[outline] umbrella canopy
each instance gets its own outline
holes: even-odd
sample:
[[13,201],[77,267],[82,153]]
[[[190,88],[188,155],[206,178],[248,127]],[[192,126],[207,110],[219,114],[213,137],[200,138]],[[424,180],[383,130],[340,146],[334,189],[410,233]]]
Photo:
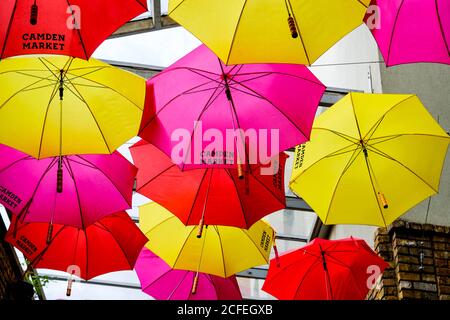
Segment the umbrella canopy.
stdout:
[[146,104],[140,131],[140,136],[163,151],[184,169],[200,168],[206,165],[220,167],[245,162],[245,154],[252,164],[263,163],[279,153],[308,140],[318,105],[326,88],[305,66],[280,64],[225,66],[206,46],[200,46],[168,68],[148,81]]
[[240,291],[235,275],[228,278],[223,278],[203,273],[199,273],[196,289],[194,293],[192,289],[196,273],[191,271],[178,270],[174,270],[160,258],[145,247],[141,252],[136,262],[135,269],[140,281],[141,285],[143,291],[158,300],[243,300]]
[[161,205],[173,213],[186,225],[225,225],[248,229],[256,222],[266,215],[285,208],[284,173],[285,160],[287,156],[283,153],[281,154],[278,169],[275,175],[263,175],[259,165],[250,165],[246,174],[246,179],[239,179],[238,169],[201,169],[182,171],[162,152],[154,146],[142,140],[130,148],[134,162],[139,169],[137,176],[137,191]]
[[278,1],[268,0],[248,1],[244,0],[222,1],[196,0],[169,0],[169,15],[193,34],[209,47],[227,64],[258,63],[288,63],[311,64],[338,41],[354,29],[362,24],[370,0],[282,0]]
[[121,0],[117,1],[89,0],[1,0],[0,5],[0,59],[12,56],[34,54],[50,54],[65,55],[88,59],[99,45],[118,28],[136,16],[147,11],[146,0]]
[[155,203],[151,203],[140,207],[139,211],[140,221],[140,227],[149,240],[146,247],[163,259],[171,268],[206,273],[223,277],[227,277],[252,267],[268,263],[275,231],[266,223],[262,221],[256,223],[248,230],[223,226],[206,226],[201,238],[196,237],[196,228],[192,226],[185,227],[178,218],[162,207]]
[[310,205],[325,224],[363,224],[386,226],[424,199],[438,192],[441,172],[450,140],[449,136],[432,117],[415,95],[397,95],[350,93],[318,118],[314,125],[311,141],[296,148],[296,157],[289,187]]
[[71,273],[74,269],[80,272],[76,275],[87,280],[106,273],[123,270],[132,270],[139,254],[147,239],[136,226],[126,212],[120,212],[105,217],[85,229],[61,225],[54,225],[54,232],[49,244],[46,243],[48,223],[24,223],[13,220],[5,239],[21,251],[30,262],[34,268],[42,268],[62,271]]
[[27,222],[42,222],[55,223],[74,226],[79,228],[86,227],[108,214],[127,209],[131,207],[133,185],[137,168],[116,151],[111,155],[78,155],[62,157],[61,170],[59,175],[59,157],[49,158],[38,160],[21,152],[0,144],[0,202],[23,220]]
[[450,2],[447,0],[404,0],[400,1],[384,0],[373,0],[378,7],[380,19],[378,28],[373,28],[371,31],[377,42],[387,66],[410,63],[429,62],[450,64]]
[[138,76],[93,59],[88,61],[61,56],[54,57],[14,58],[3,60],[0,65],[0,142],[20,150],[37,158],[71,154],[100,154],[111,153],[118,147],[137,134],[145,98],[145,80]]
[[350,238],[339,240],[328,240],[316,238],[309,244],[300,249],[281,255],[278,261],[271,259],[268,274],[262,289],[281,300],[364,300],[374,281],[370,281],[370,277],[381,275],[388,264],[382,259],[361,239]]

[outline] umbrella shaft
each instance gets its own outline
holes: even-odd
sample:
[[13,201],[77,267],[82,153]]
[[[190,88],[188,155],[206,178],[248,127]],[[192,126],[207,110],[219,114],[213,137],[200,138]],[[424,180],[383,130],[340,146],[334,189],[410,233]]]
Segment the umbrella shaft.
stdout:
[[63,173],[62,162],[62,158],[61,156],[58,163],[57,176],[57,193],[62,193],[63,191]]

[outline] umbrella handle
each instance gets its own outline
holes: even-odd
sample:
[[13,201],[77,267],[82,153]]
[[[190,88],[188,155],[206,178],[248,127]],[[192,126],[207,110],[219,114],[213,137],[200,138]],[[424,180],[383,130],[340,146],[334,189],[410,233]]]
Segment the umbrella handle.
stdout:
[[202,236],[202,234],[204,226],[204,218],[202,217],[199,223],[198,228],[197,238],[201,238]]
[[298,37],[298,34],[294,18],[291,16],[289,16],[288,20],[287,18],[288,23],[292,38],[294,38],[294,39]]
[[192,287],[191,294],[196,294],[198,285],[198,277],[199,279],[198,273],[196,273],[195,278],[194,276]]
[[33,3],[31,7],[30,20],[30,24],[32,25],[36,25],[38,21],[38,7],[35,0],[34,5]]
[[384,209],[388,209],[389,206],[386,198],[384,194],[380,192],[377,193],[378,199],[380,203]]
[[72,271],[68,280],[68,283],[66,291],[66,296],[71,296],[72,288],[73,280],[74,282],[73,277],[74,271]]

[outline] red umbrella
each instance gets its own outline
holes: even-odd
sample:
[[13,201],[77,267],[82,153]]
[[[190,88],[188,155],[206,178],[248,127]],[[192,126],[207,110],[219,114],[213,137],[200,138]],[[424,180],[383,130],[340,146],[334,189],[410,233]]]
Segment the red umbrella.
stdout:
[[93,0],[3,0],[0,3],[0,59],[12,56],[32,54],[53,54],[74,56],[79,58],[88,59],[99,45],[110,35],[122,25],[138,15],[147,11],[146,0],[119,0],[113,1]]
[[5,240],[19,249],[35,268],[43,268],[64,271],[75,274],[80,277],[87,280],[106,273],[123,270],[132,270],[142,248],[148,240],[131,219],[125,212],[120,212],[105,217],[85,229],[61,225],[54,225],[54,231],[50,242],[47,246],[47,237],[48,223],[21,223],[14,218]]
[[247,229],[267,214],[285,208],[284,173],[285,161],[287,157],[284,153],[280,154],[278,167],[275,175],[265,175],[261,173],[259,165],[246,165],[245,179],[239,179],[238,170],[221,168],[211,169],[198,169],[182,171],[161,151],[154,146],[144,141],[140,141],[130,148],[133,159],[138,168],[137,181],[137,191],[163,206],[174,214],[186,225],[200,225],[200,232],[203,224],[232,226]]
[[388,264],[382,259],[362,240],[351,238],[336,240],[315,239],[308,245],[280,256],[278,262],[275,258],[271,260],[268,274],[262,289],[279,299],[288,300],[361,300],[365,298],[373,282],[373,278],[382,273]]

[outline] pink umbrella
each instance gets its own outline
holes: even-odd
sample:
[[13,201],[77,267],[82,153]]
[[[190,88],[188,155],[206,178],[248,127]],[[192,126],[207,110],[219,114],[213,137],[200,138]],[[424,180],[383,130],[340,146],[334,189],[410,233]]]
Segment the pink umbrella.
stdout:
[[[227,167],[246,161],[252,164],[263,163],[279,153],[308,140],[318,105],[326,87],[304,66],[285,64],[256,64],[225,66],[206,46],[202,45],[147,82],[147,99],[140,131],[140,136],[166,153],[177,164],[183,169],[199,168],[206,164],[217,167]],[[233,132],[239,129],[244,131],[233,136]],[[248,142],[242,143],[246,136]]]
[[0,202],[25,222],[43,222],[67,225],[84,228],[109,214],[127,209],[131,207],[132,190],[137,169],[116,151],[110,155],[75,155],[62,157],[62,171],[58,176],[58,167],[59,157],[55,157],[38,160],[17,150],[4,145],[0,145]]
[[383,55],[386,65],[390,66],[409,63],[428,62],[450,64],[450,1],[446,0],[374,0],[374,2],[379,8],[379,28],[372,29],[373,34]]
[[177,270],[172,269],[160,258],[145,247],[141,252],[135,265],[135,269],[139,278],[141,285],[143,291],[158,300],[243,300],[235,276],[228,278],[223,278],[203,273],[199,273],[198,281],[195,287],[193,284],[196,273],[191,271]]

